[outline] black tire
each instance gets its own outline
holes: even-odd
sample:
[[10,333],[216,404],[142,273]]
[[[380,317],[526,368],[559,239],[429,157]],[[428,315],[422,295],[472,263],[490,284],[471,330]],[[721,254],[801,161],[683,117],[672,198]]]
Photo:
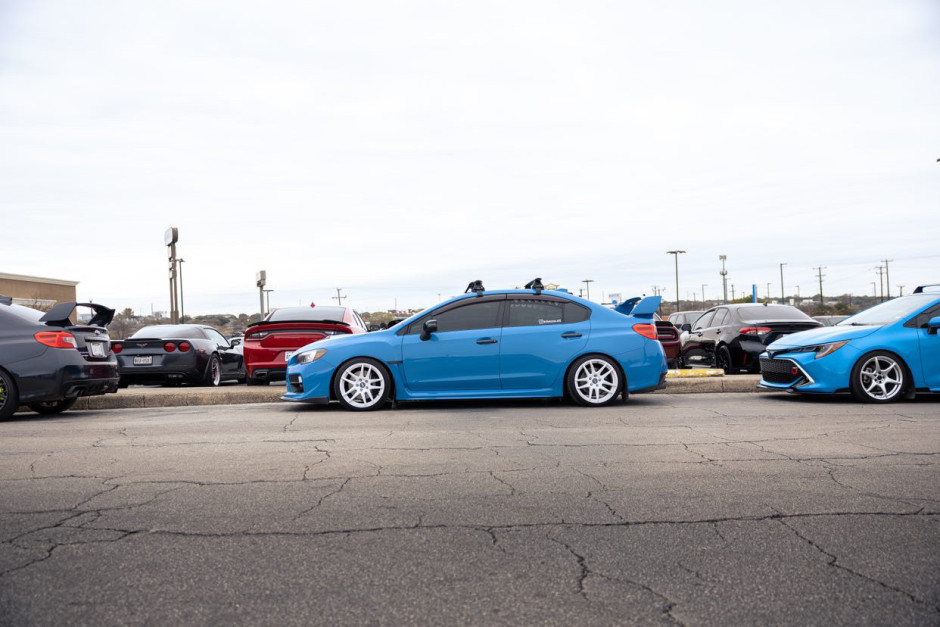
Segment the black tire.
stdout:
[[381,363],[373,359],[367,358],[355,358],[345,363],[336,370],[333,385],[334,396],[345,409],[353,411],[372,411],[382,408],[391,398],[393,382],[391,375]]
[[118,388],[120,389],[124,389],[128,387],[129,383],[128,379],[121,377],[120,379],[119,377]]
[[894,354],[886,351],[873,351],[862,356],[853,367],[850,377],[850,389],[854,397],[860,401],[868,403],[888,403],[903,399],[906,391],[910,384],[910,379],[906,365],[901,358]]
[[40,414],[47,415],[52,415],[61,413],[71,408],[75,403],[78,398],[73,398],[57,401],[37,402],[28,404],[28,407],[32,410]]
[[247,386],[255,386],[266,385],[268,381],[253,378],[249,376],[246,380]]
[[12,416],[18,408],[19,404],[19,399],[17,387],[12,377],[4,371],[0,369],[0,420],[6,419]]
[[723,370],[727,374],[732,374],[737,371],[731,366],[733,365],[731,354],[727,346],[719,346],[716,351],[716,367]]
[[625,378],[617,364],[609,358],[602,355],[586,355],[576,360],[569,369],[566,375],[566,390],[570,398],[576,403],[582,406],[595,407],[605,406],[614,403],[625,388]]
[[202,382],[203,386],[217,387],[221,381],[221,362],[218,355],[212,355],[207,366]]

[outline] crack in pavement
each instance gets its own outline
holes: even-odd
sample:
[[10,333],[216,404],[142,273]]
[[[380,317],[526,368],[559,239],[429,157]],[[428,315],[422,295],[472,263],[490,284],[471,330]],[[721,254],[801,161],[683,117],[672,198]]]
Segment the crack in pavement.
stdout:
[[890,585],[875,578],[859,572],[839,563],[836,555],[824,549],[818,544],[798,531],[797,529],[787,523],[785,519],[779,519],[778,522],[793,533],[800,539],[826,557],[828,561],[828,565],[845,572],[878,585],[886,589],[900,594],[908,598],[911,602],[931,609],[938,614],[940,614],[940,606],[934,605],[910,592],[898,587]]

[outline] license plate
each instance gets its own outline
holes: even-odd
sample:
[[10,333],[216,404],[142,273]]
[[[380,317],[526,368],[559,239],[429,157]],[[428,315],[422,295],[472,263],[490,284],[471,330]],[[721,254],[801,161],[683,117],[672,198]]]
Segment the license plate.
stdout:
[[105,344],[102,342],[87,342],[86,344],[88,348],[89,354],[92,357],[98,357],[102,358],[107,356],[107,352],[105,348]]
[[284,355],[285,357],[285,361],[289,361],[289,360],[295,352],[296,351],[285,351]]
[[135,356],[133,360],[134,365],[152,365],[153,357],[151,356]]

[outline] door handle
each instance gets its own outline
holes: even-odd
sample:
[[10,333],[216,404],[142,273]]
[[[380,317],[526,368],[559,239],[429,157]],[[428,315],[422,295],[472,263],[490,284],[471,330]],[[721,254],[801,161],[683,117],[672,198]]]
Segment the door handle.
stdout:
[[498,342],[498,340],[493,338],[481,338],[476,341],[477,344],[494,344]]
[[582,334],[578,332],[568,332],[561,334],[561,337],[567,339],[577,338],[582,337]]

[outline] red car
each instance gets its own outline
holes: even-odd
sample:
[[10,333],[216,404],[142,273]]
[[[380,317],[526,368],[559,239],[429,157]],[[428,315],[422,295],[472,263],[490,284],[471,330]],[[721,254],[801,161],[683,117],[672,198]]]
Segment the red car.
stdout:
[[358,313],[349,307],[326,306],[320,307],[312,303],[309,307],[291,307],[278,309],[268,314],[263,321],[249,325],[246,331],[243,345],[245,366],[248,385],[262,385],[272,381],[285,379],[287,361],[294,351],[308,344],[332,335],[365,333],[368,329]]

